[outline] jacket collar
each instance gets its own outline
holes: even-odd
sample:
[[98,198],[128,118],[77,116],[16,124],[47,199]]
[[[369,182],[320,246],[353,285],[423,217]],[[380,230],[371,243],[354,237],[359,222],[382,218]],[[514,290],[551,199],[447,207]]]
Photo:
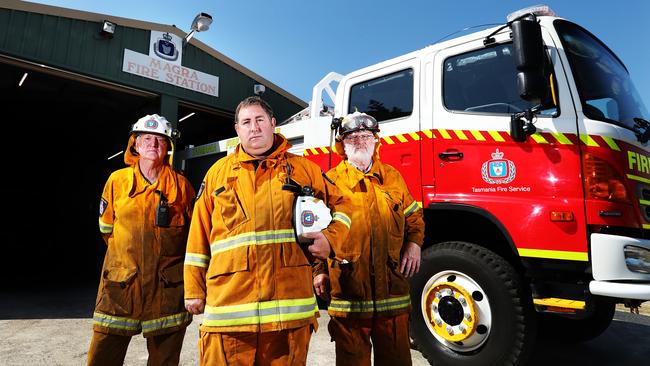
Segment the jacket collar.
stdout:
[[241,142],[236,148],[235,153],[235,157],[238,164],[245,163],[252,163],[257,160],[263,160],[267,161],[269,165],[274,165],[278,163],[278,160],[281,160],[285,158],[285,154],[291,146],[285,137],[278,133],[274,133],[274,142],[271,148],[272,152],[263,159],[259,159],[250,155],[242,149]]
[[350,187],[354,187],[359,184],[362,180],[366,179],[376,180],[382,186],[385,176],[385,170],[383,165],[376,155],[373,158],[372,168],[368,173],[364,173],[353,166],[346,160],[342,161],[337,167],[336,169],[340,176],[345,176]]
[[150,186],[165,193],[166,197],[169,202],[174,202],[178,194],[178,187],[175,181],[175,177],[170,167],[165,164],[162,169],[157,181],[151,184],[145,179],[139,168],[139,161],[136,161],[132,168],[132,174],[129,175],[129,197],[133,197],[145,191]]

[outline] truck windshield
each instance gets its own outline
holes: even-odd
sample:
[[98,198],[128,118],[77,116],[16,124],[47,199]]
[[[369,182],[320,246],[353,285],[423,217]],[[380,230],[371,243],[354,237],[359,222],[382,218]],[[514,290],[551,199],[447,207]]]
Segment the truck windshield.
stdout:
[[585,116],[589,118],[616,124],[632,129],[634,125],[634,118],[650,119],[648,112],[635,87],[626,68],[618,57],[606,46],[587,31],[572,23],[562,20],[555,20],[554,25],[557,30],[573,72],[580,97]]

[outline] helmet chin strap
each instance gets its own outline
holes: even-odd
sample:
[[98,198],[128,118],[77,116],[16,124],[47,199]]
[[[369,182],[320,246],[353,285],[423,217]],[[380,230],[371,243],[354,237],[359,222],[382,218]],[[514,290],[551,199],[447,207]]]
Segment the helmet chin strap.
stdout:
[[328,165],[328,170],[332,168],[332,158],[335,135],[340,127],[342,122],[342,118],[333,118],[331,123],[330,136],[330,147],[329,145],[330,151]]

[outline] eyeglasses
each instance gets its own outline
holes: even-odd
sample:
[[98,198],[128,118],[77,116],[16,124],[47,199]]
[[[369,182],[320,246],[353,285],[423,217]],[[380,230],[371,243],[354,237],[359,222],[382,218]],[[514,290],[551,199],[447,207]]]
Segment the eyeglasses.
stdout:
[[344,139],[345,141],[356,142],[367,142],[375,139],[374,135],[347,135]]

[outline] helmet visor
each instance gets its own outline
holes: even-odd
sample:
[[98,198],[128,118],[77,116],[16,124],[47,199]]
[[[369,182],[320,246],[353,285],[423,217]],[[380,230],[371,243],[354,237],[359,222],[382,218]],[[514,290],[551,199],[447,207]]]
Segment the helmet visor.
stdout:
[[342,136],[351,132],[362,130],[369,130],[375,132],[379,132],[378,123],[373,117],[363,114],[358,114],[360,115],[346,117],[341,123],[339,131],[339,135]]

